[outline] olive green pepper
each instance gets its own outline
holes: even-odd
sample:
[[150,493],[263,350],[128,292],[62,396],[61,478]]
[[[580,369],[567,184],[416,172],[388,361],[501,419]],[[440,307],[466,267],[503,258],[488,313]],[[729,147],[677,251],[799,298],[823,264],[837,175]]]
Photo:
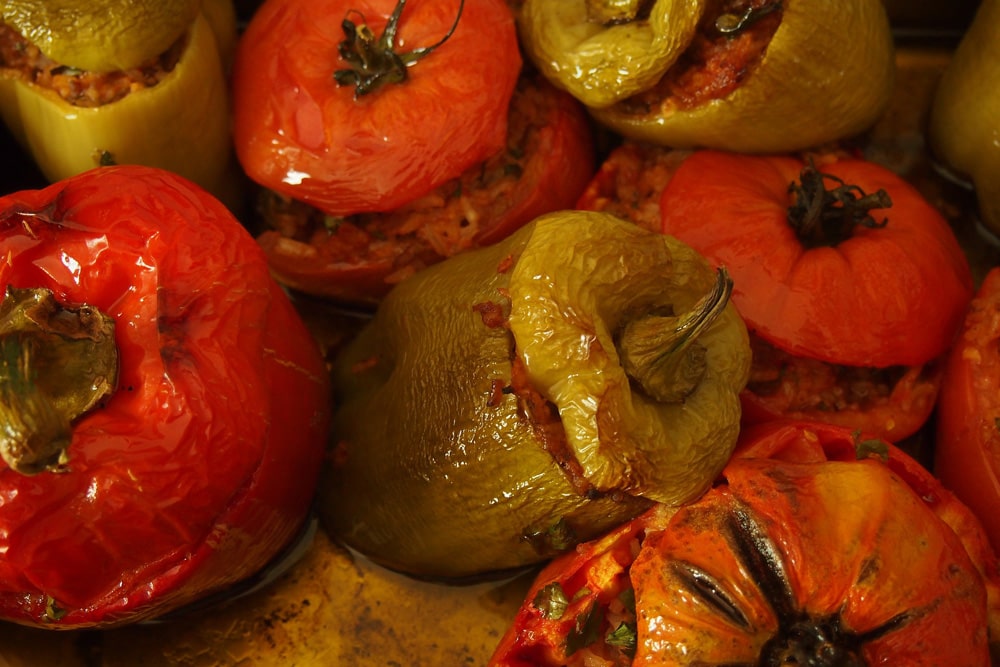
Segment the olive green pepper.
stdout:
[[332,370],[339,404],[334,419],[332,446],[320,493],[321,517],[338,538],[385,566],[422,576],[460,578],[536,563],[620,523],[656,501],[677,505],[700,495],[727,461],[735,444],[741,414],[738,395],[748,378],[750,355],[746,328],[728,299],[732,285],[724,270],[714,271],[702,256],[674,238],[652,233],[605,213],[565,211],[545,215],[496,245],[453,257],[402,282],[387,296],[365,328],[341,351]]
[[1000,0],[983,0],[941,77],[933,99],[928,122],[928,142],[931,153],[958,178],[970,182],[975,190],[981,221],[995,234],[1000,235],[1000,100],[1000,92],[994,86],[1000,78]]

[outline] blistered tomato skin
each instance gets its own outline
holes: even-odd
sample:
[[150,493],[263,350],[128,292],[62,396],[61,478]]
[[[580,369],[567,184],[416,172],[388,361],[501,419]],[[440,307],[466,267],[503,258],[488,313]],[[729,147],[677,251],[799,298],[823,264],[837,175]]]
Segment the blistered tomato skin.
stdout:
[[396,0],[268,0],[257,10],[240,42],[233,73],[235,144],[242,167],[255,182],[334,215],[391,210],[424,194],[505,148],[507,108],[521,67],[513,14],[504,0],[467,0],[462,8],[458,0],[412,0],[402,9],[396,33],[397,55],[439,43],[459,17],[454,32],[434,50],[406,68],[406,80],[402,85],[390,84],[358,97],[354,86],[337,84],[333,73],[348,66],[337,49],[346,36],[341,23],[347,19],[380,35],[397,4]]
[[0,288],[47,287],[62,304],[91,304],[114,319],[120,369],[117,389],[104,405],[82,416],[74,425],[65,472],[24,476],[0,464],[0,617],[20,623],[65,627],[108,626],[155,616],[254,574],[296,534],[308,512],[326,435],[329,395],[327,376],[316,344],[281,289],[272,280],[259,247],[222,205],[180,177],[146,167],[106,167],[39,189],[0,197]]

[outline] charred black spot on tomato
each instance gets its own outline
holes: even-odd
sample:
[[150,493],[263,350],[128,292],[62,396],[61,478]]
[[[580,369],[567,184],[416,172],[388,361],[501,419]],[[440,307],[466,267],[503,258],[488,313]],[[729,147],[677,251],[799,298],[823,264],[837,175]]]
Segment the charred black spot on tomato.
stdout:
[[[734,500],[724,520],[723,530],[735,553],[768,602],[779,623],[778,630],[762,647],[759,666],[799,665],[810,667],[860,667],[867,664],[862,652],[863,646],[899,628],[914,616],[914,612],[904,611],[864,633],[858,633],[844,627],[840,614],[818,616],[812,615],[798,607],[780,550],[750,508]],[[730,602],[718,586],[704,585],[709,579],[688,577],[693,589],[709,604],[742,627],[747,627],[740,619],[744,618],[734,603]],[[876,576],[879,564],[869,558],[859,573],[857,582]]]
[[736,602],[726,593],[725,589],[717,579],[708,572],[689,563],[673,562],[671,566],[675,575],[689,590],[696,592],[698,598],[723,615],[731,622],[741,628],[749,629],[751,624]]

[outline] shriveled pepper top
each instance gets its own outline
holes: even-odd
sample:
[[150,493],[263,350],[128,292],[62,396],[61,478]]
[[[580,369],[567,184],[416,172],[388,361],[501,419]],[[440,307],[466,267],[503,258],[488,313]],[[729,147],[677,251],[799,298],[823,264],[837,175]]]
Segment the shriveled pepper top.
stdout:
[[163,52],[192,24],[202,4],[201,0],[45,0],[6,0],[0,18],[37,46],[49,57],[63,64],[84,70],[99,72],[130,68]]

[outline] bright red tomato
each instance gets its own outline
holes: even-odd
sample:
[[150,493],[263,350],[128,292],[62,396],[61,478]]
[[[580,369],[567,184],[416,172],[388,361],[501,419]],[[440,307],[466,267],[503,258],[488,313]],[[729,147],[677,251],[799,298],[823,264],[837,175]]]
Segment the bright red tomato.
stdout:
[[[329,421],[329,379],[317,345],[283,291],[270,277],[265,258],[255,241],[221,203],[178,176],[151,167],[103,167],[39,190],[21,191],[0,199],[0,290],[40,288],[58,304],[50,321],[12,316],[7,307],[13,296],[3,298],[0,388],[4,421],[0,486],[0,618],[47,627],[108,626],[156,616],[255,575],[298,533],[311,505]],[[98,383],[110,385],[110,393],[66,424],[65,461],[29,458],[35,443],[59,442],[22,428],[29,406],[46,418],[40,424],[59,424],[50,407],[68,389],[81,395]],[[70,328],[74,311],[96,311],[113,321],[112,349],[118,371],[86,375],[98,363],[61,350],[84,337]],[[32,437],[11,438],[18,430]]]
[[[433,0],[268,0],[256,11],[240,41],[233,72],[235,145],[246,174],[263,186],[309,203],[331,215],[391,210],[419,197],[506,147],[508,107],[521,66],[513,14],[505,0]],[[446,40],[420,59],[398,70],[407,79],[403,85],[387,84],[360,97],[355,86],[337,84],[334,73],[349,67],[339,48],[347,36],[342,24],[349,21],[360,35],[364,26],[379,38],[396,9],[401,9],[391,45],[399,58]],[[377,64],[393,58],[382,55]]]
[[1000,268],[994,268],[988,272],[972,302],[961,333],[948,357],[938,401],[934,464],[935,472],[949,488],[976,512],[983,522],[995,547],[1000,548]]

